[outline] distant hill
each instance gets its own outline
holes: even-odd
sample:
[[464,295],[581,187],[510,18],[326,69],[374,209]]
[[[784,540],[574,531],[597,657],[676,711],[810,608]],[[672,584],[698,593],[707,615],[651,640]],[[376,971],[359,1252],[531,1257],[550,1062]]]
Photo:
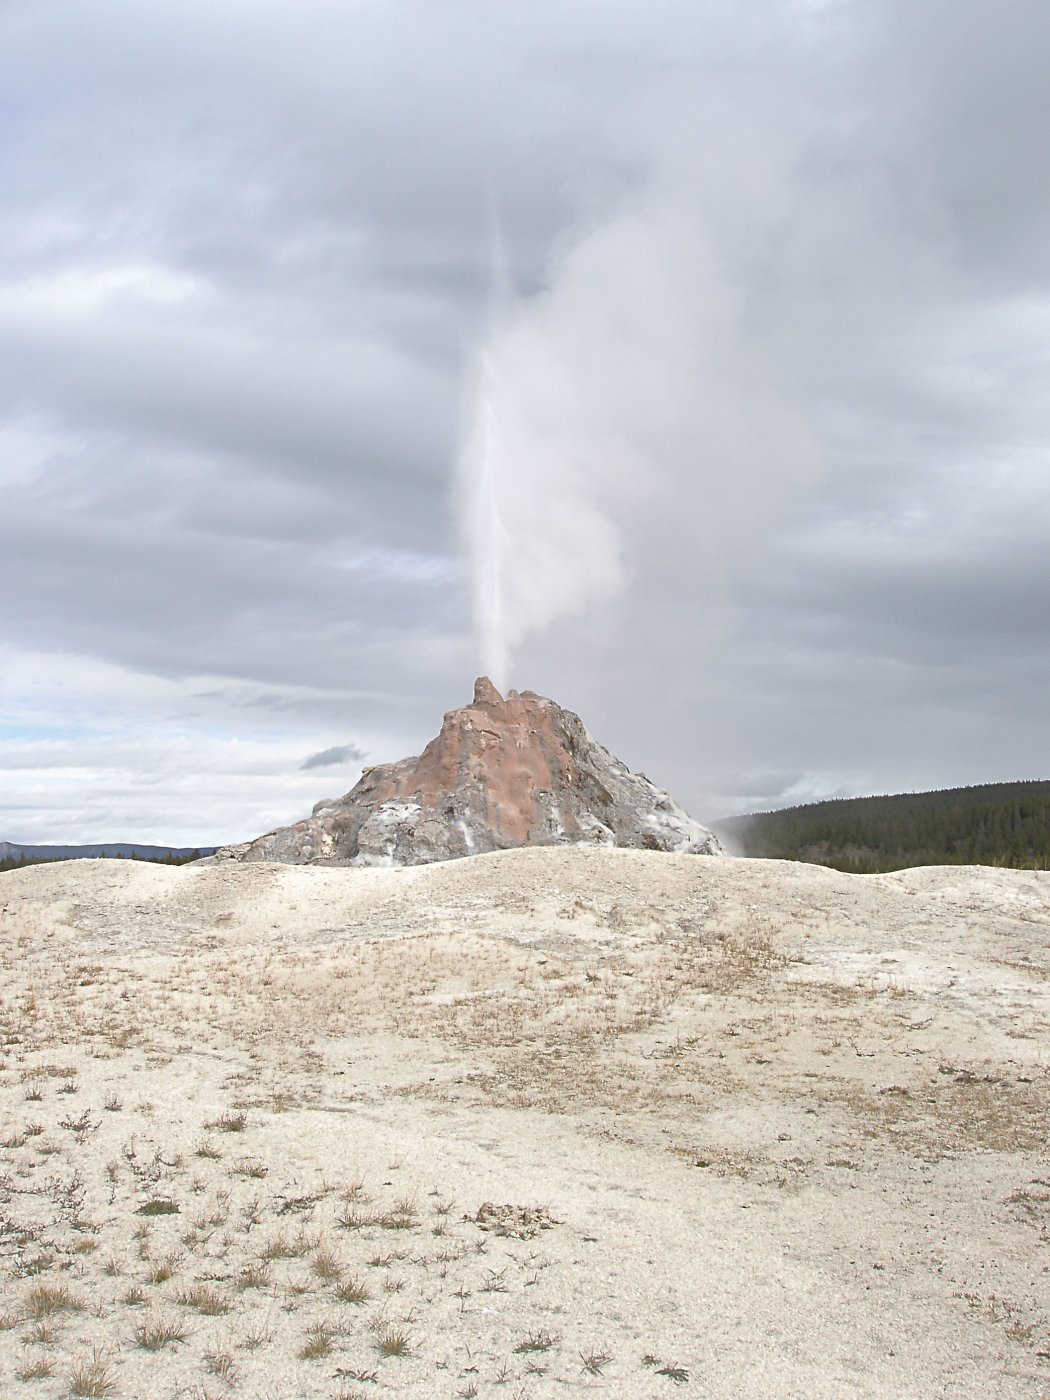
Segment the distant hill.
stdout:
[[743,855],[804,861],[859,873],[872,873],[921,865],[974,864],[1050,869],[1050,781],[1025,781],[916,793],[834,800],[722,820],[714,829]]
[[182,864],[213,853],[217,847],[175,847],[116,842],[93,845],[29,845],[0,841],[0,872],[31,864],[60,860],[91,858],[116,858],[140,860],[169,864]]

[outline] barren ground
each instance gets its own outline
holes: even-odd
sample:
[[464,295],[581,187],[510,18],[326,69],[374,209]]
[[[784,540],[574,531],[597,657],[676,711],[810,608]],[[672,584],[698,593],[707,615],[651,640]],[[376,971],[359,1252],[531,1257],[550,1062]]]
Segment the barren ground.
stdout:
[[172,869],[94,860],[0,875],[0,1392],[3,1396],[236,1397],[628,1397],[1050,1396],[1050,874],[953,867],[862,878],[786,863],[550,849],[518,851],[396,872],[229,865]]

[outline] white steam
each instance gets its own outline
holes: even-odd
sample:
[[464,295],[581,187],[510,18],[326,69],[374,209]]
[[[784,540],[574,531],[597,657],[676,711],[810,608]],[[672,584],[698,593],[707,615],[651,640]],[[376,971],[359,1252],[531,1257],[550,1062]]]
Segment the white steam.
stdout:
[[779,498],[810,474],[813,450],[761,348],[754,315],[698,199],[654,180],[649,189],[564,245],[541,291],[515,301],[499,293],[480,358],[473,410],[460,461],[462,516],[471,566],[475,623],[482,667],[502,689],[511,677],[514,659],[524,640],[637,585],[654,597],[692,591],[696,604]]

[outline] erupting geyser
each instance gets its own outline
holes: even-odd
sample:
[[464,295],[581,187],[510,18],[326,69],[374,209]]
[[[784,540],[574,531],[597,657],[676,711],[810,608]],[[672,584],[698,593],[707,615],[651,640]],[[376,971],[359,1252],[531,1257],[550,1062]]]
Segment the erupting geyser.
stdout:
[[500,513],[499,490],[499,443],[495,404],[495,372],[491,354],[486,350],[482,358],[476,441],[470,444],[466,457],[467,487],[469,504],[467,533],[471,551],[474,617],[483,669],[501,689],[506,684],[509,660],[504,609],[504,564],[506,541]]
[[494,229],[492,253],[492,294],[458,466],[459,513],[470,570],[474,627],[481,668],[502,690],[510,682],[513,657],[526,636],[542,634],[553,624],[621,591],[626,576],[620,530],[613,516],[623,497],[626,443],[634,437],[608,421],[606,398],[622,399],[622,386],[602,384],[585,317],[576,329],[575,313],[561,305],[551,290],[512,301],[499,231]]

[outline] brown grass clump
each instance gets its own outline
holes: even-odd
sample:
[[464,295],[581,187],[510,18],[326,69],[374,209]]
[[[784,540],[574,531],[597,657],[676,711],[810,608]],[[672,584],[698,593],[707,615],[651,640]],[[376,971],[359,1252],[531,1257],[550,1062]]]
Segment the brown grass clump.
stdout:
[[231,1303],[228,1297],[219,1289],[212,1284],[204,1281],[198,1281],[178,1293],[177,1301],[184,1306],[192,1307],[205,1316],[220,1316],[230,1311]]
[[136,1344],[141,1348],[148,1351],[157,1351],[171,1343],[185,1341],[187,1334],[185,1326],[176,1318],[147,1317],[134,1331]]
[[410,1337],[404,1329],[388,1326],[377,1333],[375,1346],[383,1357],[402,1357],[408,1355],[411,1349]]
[[267,1286],[271,1280],[271,1271],[267,1262],[263,1260],[251,1260],[243,1266],[238,1275],[236,1281],[237,1288],[242,1291]]
[[116,1385],[110,1373],[110,1367],[96,1348],[90,1359],[82,1360],[74,1364],[70,1377],[69,1387],[71,1395],[77,1397],[104,1397],[112,1395],[116,1389]]
[[27,1317],[37,1319],[46,1318],[59,1313],[83,1310],[83,1303],[74,1298],[68,1284],[61,1282],[55,1283],[41,1282],[36,1284],[29,1290],[25,1302],[25,1312]]
[[247,1114],[242,1111],[226,1111],[217,1119],[208,1122],[205,1126],[210,1129],[226,1133],[240,1133],[245,1131],[247,1126]]
[[354,1277],[349,1277],[340,1281],[335,1290],[335,1295],[340,1301],[350,1304],[362,1304],[370,1299],[371,1294],[366,1284]]
[[335,1330],[330,1324],[323,1322],[316,1322],[307,1328],[305,1341],[298,1353],[299,1357],[304,1360],[323,1359],[331,1354],[336,1334]]
[[337,1255],[326,1245],[318,1249],[311,1262],[311,1269],[316,1276],[326,1282],[330,1282],[339,1279],[343,1271],[343,1267]]

